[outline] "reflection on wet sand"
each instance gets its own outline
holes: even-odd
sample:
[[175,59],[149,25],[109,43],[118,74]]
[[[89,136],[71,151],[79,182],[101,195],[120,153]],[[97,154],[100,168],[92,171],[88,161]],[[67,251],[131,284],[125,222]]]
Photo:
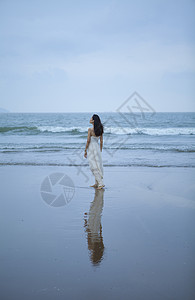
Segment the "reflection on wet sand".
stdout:
[[87,213],[85,213],[85,223],[84,225],[87,236],[88,247],[90,254],[90,259],[92,263],[92,264],[96,266],[100,264],[100,263],[103,258],[104,251],[104,247],[102,233],[101,217],[103,206],[103,201],[104,191],[103,189],[101,190],[95,190],[95,194],[94,199],[91,203],[90,209],[88,215],[88,219],[87,217]]

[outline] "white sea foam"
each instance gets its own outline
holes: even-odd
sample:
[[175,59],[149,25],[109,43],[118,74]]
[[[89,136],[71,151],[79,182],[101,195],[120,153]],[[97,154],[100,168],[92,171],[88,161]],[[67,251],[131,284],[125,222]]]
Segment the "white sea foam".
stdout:
[[195,133],[195,128],[138,128],[120,127],[105,127],[105,133],[120,134],[131,134],[133,135],[137,134],[161,136],[164,135],[194,135]]
[[[123,134],[127,134],[138,135],[136,134],[143,135],[159,136],[166,135],[195,135],[195,128],[190,128],[186,127],[182,128],[140,128],[120,127],[105,127],[104,130],[105,133],[109,133],[119,135]],[[58,133],[62,132],[79,133],[87,133],[88,127],[70,127],[50,126],[39,126],[36,128],[42,132],[49,132]]]
[[58,133],[63,132],[72,132],[76,131],[81,132],[85,132],[89,129],[86,127],[68,127],[52,126],[39,126],[36,128],[42,132],[51,132],[55,133],[60,132]]

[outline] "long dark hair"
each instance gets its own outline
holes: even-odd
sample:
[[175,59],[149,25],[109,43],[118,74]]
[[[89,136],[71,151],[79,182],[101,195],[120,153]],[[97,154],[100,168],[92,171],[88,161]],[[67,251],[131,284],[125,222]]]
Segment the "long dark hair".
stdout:
[[98,115],[96,114],[95,113],[92,117],[92,118],[94,121],[94,131],[96,136],[100,136],[102,135],[104,131],[103,124],[102,124],[100,119]]

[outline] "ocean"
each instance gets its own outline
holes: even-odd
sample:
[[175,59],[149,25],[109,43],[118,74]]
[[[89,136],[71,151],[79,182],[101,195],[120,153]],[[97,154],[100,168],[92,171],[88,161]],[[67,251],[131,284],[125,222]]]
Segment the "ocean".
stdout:
[[[135,114],[114,112],[112,113],[98,113],[104,125],[104,142],[102,155],[104,167],[111,166],[164,167],[180,167],[195,168],[195,113],[163,113],[157,112],[152,115],[148,113],[133,113]],[[83,157],[87,136],[87,131],[91,124],[89,123],[92,113],[0,113],[0,165],[27,165],[65,166],[88,167],[88,161]]]

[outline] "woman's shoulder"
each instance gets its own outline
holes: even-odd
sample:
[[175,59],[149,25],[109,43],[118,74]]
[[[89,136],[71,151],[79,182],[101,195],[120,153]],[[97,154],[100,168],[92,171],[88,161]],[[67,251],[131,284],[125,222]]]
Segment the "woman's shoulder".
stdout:
[[88,128],[88,133],[91,135],[95,135],[93,128]]
[[91,133],[93,129],[94,128],[88,128],[88,132],[90,132]]

